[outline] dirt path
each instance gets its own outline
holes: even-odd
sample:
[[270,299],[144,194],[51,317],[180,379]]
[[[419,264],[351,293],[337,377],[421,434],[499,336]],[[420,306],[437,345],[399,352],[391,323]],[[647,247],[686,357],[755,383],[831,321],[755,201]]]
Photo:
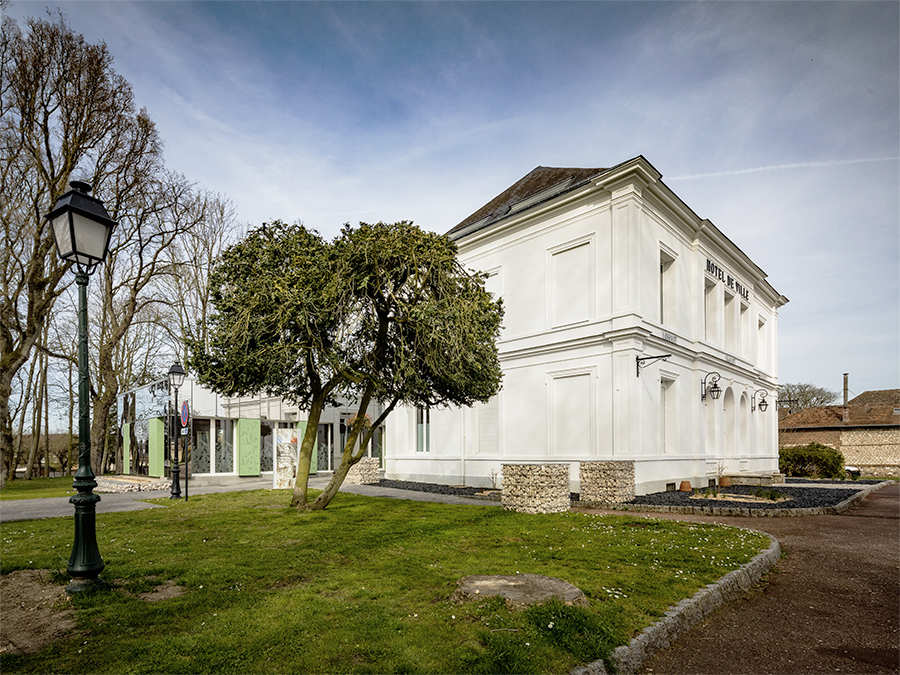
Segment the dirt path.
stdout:
[[786,555],[766,578],[739,601],[726,606],[645,664],[642,673],[681,675],[840,673],[900,673],[900,485],[895,483],[870,495],[857,506],[839,516],[746,519],[733,517],[671,516],[678,519],[718,522],[765,531],[777,537]]

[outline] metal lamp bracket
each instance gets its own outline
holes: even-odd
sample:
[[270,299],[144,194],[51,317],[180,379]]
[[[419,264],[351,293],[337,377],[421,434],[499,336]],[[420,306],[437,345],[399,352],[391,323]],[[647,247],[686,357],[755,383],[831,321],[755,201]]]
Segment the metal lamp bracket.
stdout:
[[647,366],[651,363],[659,360],[666,361],[673,355],[671,354],[665,354],[667,355],[642,357],[636,357],[636,369],[637,377],[640,377],[641,369]]

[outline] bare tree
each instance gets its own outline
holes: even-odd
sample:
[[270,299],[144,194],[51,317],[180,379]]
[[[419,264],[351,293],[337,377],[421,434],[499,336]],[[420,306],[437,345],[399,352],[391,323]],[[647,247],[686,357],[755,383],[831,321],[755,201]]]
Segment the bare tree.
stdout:
[[15,373],[26,363],[45,326],[55,302],[68,283],[65,276],[70,264],[61,262],[54,253],[53,238],[45,217],[75,174],[93,184],[105,199],[112,195],[114,208],[123,207],[144,191],[146,181],[160,162],[161,149],[154,126],[145,111],[136,112],[130,85],[112,69],[112,58],[104,43],[90,44],[71,30],[61,16],[54,19],[25,19],[25,32],[7,15],[0,26],[0,224],[2,240],[0,247],[0,455],[7,458],[14,448],[10,404]]
[[187,358],[183,340],[184,336],[194,335],[206,343],[204,332],[211,309],[209,276],[221,253],[231,244],[237,241],[243,228],[237,225],[233,204],[220,195],[202,191],[198,196],[194,207],[198,210],[197,225],[169,250],[169,259],[174,273],[166,277],[162,282],[171,301],[159,314],[159,324],[166,335],[166,342],[172,352],[181,363],[185,363]]
[[793,411],[800,410],[811,407],[825,406],[835,403],[838,398],[838,392],[806,383],[786,383],[779,386],[778,398],[779,404],[789,408]]

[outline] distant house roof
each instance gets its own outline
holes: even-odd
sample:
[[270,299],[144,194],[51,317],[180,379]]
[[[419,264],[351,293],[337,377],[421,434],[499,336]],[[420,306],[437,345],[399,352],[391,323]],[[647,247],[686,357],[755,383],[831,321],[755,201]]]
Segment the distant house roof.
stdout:
[[592,178],[609,170],[605,168],[559,168],[538,166],[524,177],[452,228],[446,234],[460,236],[464,230],[475,231],[498,221],[507,216],[548,200],[583,184]]
[[871,406],[876,405],[883,405],[887,406],[900,407],[900,389],[890,389],[886,390],[877,390],[867,391],[848,401],[848,405],[867,405]]
[[845,406],[825,406],[808,408],[787,416],[779,421],[779,428],[783,430],[796,429],[829,428],[873,426],[900,426],[900,416],[893,415],[894,405],[848,405],[846,409],[848,413],[848,421],[844,421]]

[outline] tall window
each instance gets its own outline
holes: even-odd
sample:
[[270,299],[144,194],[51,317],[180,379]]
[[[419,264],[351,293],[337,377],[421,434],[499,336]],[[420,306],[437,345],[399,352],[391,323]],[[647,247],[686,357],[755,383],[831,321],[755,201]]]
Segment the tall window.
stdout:
[[739,351],[740,355],[746,358],[750,355],[748,354],[750,341],[750,316],[749,307],[741,302],[740,319],[740,340]]
[[499,453],[499,395],[494,397],[486,403],[476,406],[478,425],[478,452],[486,454],[495,454]]
[[673,325],[675,319],[673,310],[674,304],[674,284],[673,279],[674,257],[661,249],[659,267],[660,271],[659,278],[659,320],[661,324]]
[[737,347],[736,326],[737,318],[735,309],[736,305],[735,295],[726,292],[724,306],[725,310],[724,314],[725,328],[725,346],[726,350],[733,353],[737,353]]
[[417,452],[430,452],[430,408],[416,408],[416,424],[417,444],[416,448]]
[[659,449],[660,453],[668,453],[672,452],[677,441],[677,433],[675,427],[677,421],[675,391],[675,381],[671,379],[661,378],[660,383],[659,414],[659,430],[660,438]]
[[714,281],[707,278],[705,282],[704,309],[704,337],[707,342],[714,343],[717,341],[717,315],[716,292],[716,285]]
[[757,367],[765,371],[768,367],[768,349],[766,329],[766,323],[764,317],[759,317],[758,322],[757,345]]

